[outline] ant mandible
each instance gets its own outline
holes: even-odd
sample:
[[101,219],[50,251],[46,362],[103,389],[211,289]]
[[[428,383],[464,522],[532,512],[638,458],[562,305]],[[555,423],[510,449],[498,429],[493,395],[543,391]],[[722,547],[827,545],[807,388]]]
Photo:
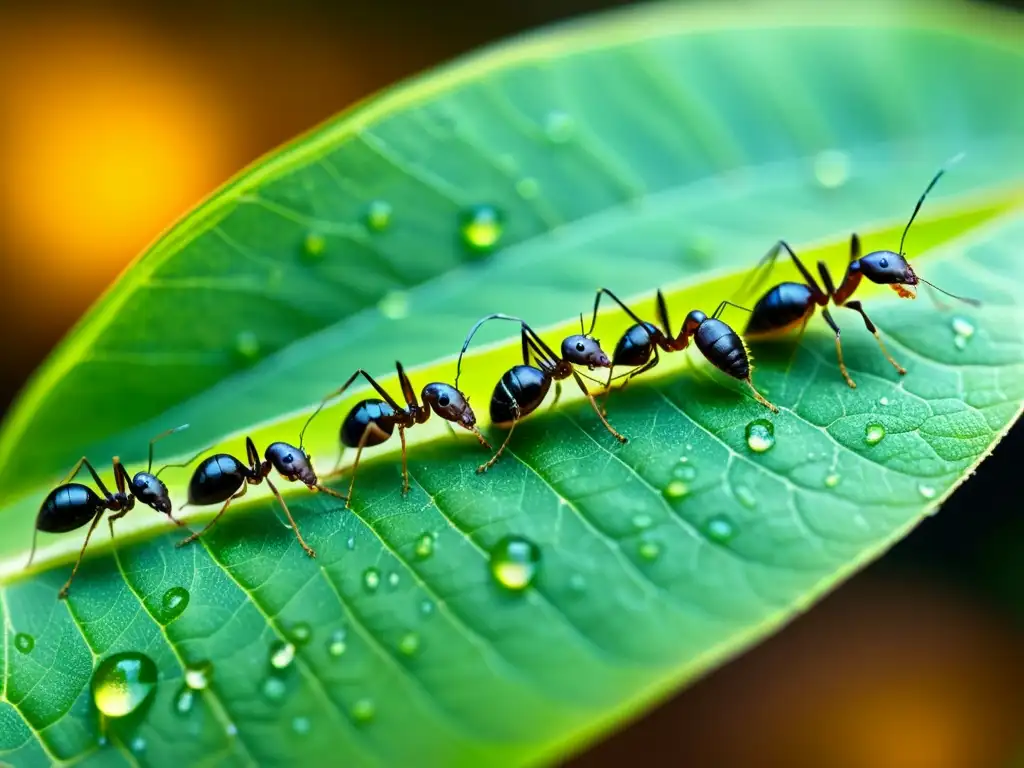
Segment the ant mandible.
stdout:
[[[523,364],[515,366],[504,373],[495,387],[490,402],[490,417],[494,427],[510,429],[501,446],[489,461],[477,468],[478,473],[486,472],[497,461],[508,444],[517,422],[535,411],[541,404],[550,388],[552,381],[556,381],[556,403],[561,393],[561,381],[572,377],[587,398],[605,427],[620,443],[629,441],[613,428],[599,408],[574,365],[586,365],[590,371],[597,367],[609,367],[611,363],[598,342],[588,334],[573,334],[562,340],[561,357],[557,355],[526,322],[519,318],[496,312],[479,320],[468,333],[457,362],[456,387],[461,371],[461,360],[477,330],[489,320],[498,319],[520,323]],[[531,353],[536,361],[536,365],[531,365]]]
[[303,427],[303,431],[329,400],[339,397],[361,375],[383,399],[372,398],[361,400],[347,414],[340,427],[340,438],[343,454],[346,447],[357,449],[345,506],[349,509],[362,450],[386,442],[398,427],[402,453],[403,495],[409,491],[405,430],[428,421],[432,410],[448,424],[455,423],[471,432],[484,447],[491,448],[476,426],[476,418],[466,397],[455,387],[441,382],[428,383],[421,391],[422,405],[418,401],[413,387],[401,363],[395,361],[400,385],[406,404],[404,408],[365,370],[358,368],[340,388],[325,397]]
[[258,485],[265,481],[284,511],[300,545],[309,557],[316,557],[315,551],[306,544],[290,511],[280,492],[270,479],[269,474],[273,468],[288,482],[302,482],[312,492],[320,491],[344,499],[343,495],[321,484],[312,466],[311,456],[303,449],[304,426],[300,434],[300,446],[296,447],[284,442],[274,442],[266,448],[262,462],[252,438],[246,436],[246,454],[248,466],[230,454],[218,453],[205,459],[196,469],[189,483],[187,503],[182,508],[189,505],[204,506],[223,503],[221,509],[204,528],[179,542],[176,546],[182,547],[196,540],[217,523],[233,501],[244,495],[249,485]]
[[[136,500],[165,515],[178,526],[184,525],[172,515],[172,506],[166,486],[158,477],[167,467],[183,467],[194,461],[197,456],[181,464],[166,465],[152,475],[154,444],[165,437],[185,429],[190,425],[186,424],[161,433],[149,441],[149,459],[146,471],[130,476],[118,457],[113,457],[112,464],[117,492],[111,493],[103,483],[88,458],[83,456],[64,480],[48,494],[42,503],[35,522],[32,545],[26,568],[31,566],[36,550],[38,532],[62,533],[77,529],[92,521],[69,579],[58,593],[58,599],[65,599],[82,560],[90,539],[104,512],[109,511],[114,513],[107,518],[112,538],[114,533],[112,524],[134,508]],[[102,497],[87,485],[72,482],[83,466],[87,467]]]
[[[774,412],[779,409],[762,396],[753,384],[751,376],[752,367],[747,350],[742,340],[729,325],[719,319],[727,305],[748,311],[743,307],[728,301],[721,302],[710,318],[701,310],[693,310],[687,314],[678,336],[672,337],[667,305],[661,290],[657,292],[658,315],[664,330],[649,322],[641,320],[629,307],[607,288],[601,288],[596,292],[591,328],[592,333],[595,324],[602,294],[607,295],[620,306],[635,323],[626,330],[616,345],[610,367],[629,366],[636,369],[625,375],[628,380],[655,367],[659,361],[659,349],[667,353],[686,350],[692,337],[696,346],[706,359],[729,376],[746,383],[757,401]],[[610,369],[606,389],[605,407],[610,394],[613,377]]]
[[840,338],[841,331],[828,309],[829,301],[837,306],[852,309],[861,315],[868,331],[873,334],[883,354],[901,376],[907,372],[890,354],[876,328],[859,301],[850,299],[864,277],[875,284],[890,285],[901,298],[916,299],[916,285],[923,283],[946,295],[976,306],[981,305],[977,300],[952,294],[917,275],[905,258],[904,243],[908,232],[926,197],[951,164],[959,160],[958,155],[938,171],[919,198],[901,237],[899,252],[880,250],[861,256],[860,238],[854,233],[851,238],[850,260],[842,282],[836,287],[824,261],[818,261],[818,271],[824,286],[824,291],[786,242],[780,240],[759,262],[757,270],[765,268],[764,276],[754,281],[754,285],[761,283],[770,271],[781,249],[786,251],[804,279],[804,283],[784,282],[768,290],[756,303],[745,333],[752,338],[771,338],[800,325],[802,334],[815,308],[820,306],[822,316],[835,334],[835,343],[840,370],[849,387],[856,388],[844,362]]

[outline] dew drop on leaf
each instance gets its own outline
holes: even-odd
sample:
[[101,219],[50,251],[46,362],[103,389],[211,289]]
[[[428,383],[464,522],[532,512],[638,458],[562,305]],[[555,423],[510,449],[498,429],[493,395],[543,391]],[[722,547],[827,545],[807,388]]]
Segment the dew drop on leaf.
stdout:
[[327,650],[329,655],[334,658],[339,658],[347,651],[346,637],[346,633],[344,629],[337,629],[331,635],[327,645]]
[[367,207],[365,218],[366,225],[371,230],[375,232],[384,232],[391,224],[393,210],[391,204],[383,200],[374,200]]
[[183,685],[176,695],[174,701],[174,709],[177,714],[182,715],[187,715],[192,711],[195,701],[195,692],[186,685]]
[[539,195],[540,189],[538,181],[531,177],[526,177],[518,181],[515,186],[515,190],[520,197],[526,200],[534,199]]
[[879,423],[871,423],[865,426],[865,435],[864,440],[867,445],[872,446],[877,445],[886,436],[886,431],[883,425]]
[[309,718],[304,716],[297,716],[292,721],[292,729],[297,734],[303,735],[308,733],[311,729],[311,722]]
[[661,548],[657,542],[650,540],[646,540],[639,543],[637,551],[639,556],[646,561],[654,561],[660,556]]
[[364,571],[362,580],[364,588],[367,592],[372,593],[376,592],[380,584],[381,579],[379,569],[371,567]]
[[225,727],[225,732],[229,737],[233,737],[237,735],[238,731],[237,725],[233,722],[229,722]]
[[374,702],[370,699],[364,698],[355,702],[352,707],[351,712],[352,717],[356,722],[363,723],[368,723],[374,718],[376,710]]
[[841,478],[837,473],[831,473],[825,477],[824,482],[825,487],[830,488],[836,487],[839,483]]
[[349,537],[346,542],[346,546],[349,551],[354,550],[355,546],[355,537]]
[[879,404],[883,406],[888,406],[890,402],[888,398],[884,396],[879,399]]
[[137,736],[132,739],[129,746],[132,752],[136,754],[142,753],[146,750],[147,744],[144,738],[140,736]]
[[284,698],[287,688],[285,681],[281,678],[273,675],[267,677],[263,682],[260,689],[262,694],[267,700],[275,702],[279,701]]
[[544,122],[544,129],[545,135],[550,142],[555,143],[564,143],[570,140],[574,135],[576,127],[574,118],[567,113],[559,110],[553,110],[546,115]]
[[541,558],[540,549],[531,541],[521,536],[511,535],[500,540],[490,551],[490,571],[497,583],[508,590],[521,591],[531,584],[537,573]]
[[922,484],[918,487],[920,495],[924,498],[930,500],[935,498],[937,494],[936,490],[933,486]]
[[569,586],[572,591],[578,593],[583,593],[586,589],[586,578],[581,574],[576,573],[571,576],[569,582]]
[[434,548],[434,536],[430,533],[424,533],[416,540],[415,551],[416,556],[420,559],[424,559],[428,558],[432,555]]
[[827,189],[837,188],[845,184],[849,177],[850,165],[850,159],[846,153],[835,150],[827,150],[819,153],[814,159],[814,172],[815,178],[819,185]]
[[290,642],[279,641],[272,646],[270,650],[269,662],[272,667],[276,669],[284,669],[290,666],[295,659],[296,651],[295,645]]
[[14,638],[14,645],[17,650],[23,654],[28,654],[33,650],[35,642],[33,636],[25,633],[17,633]]
[[681,480],[672,480],[667,484],[663,490],[663,495],[668,499],[680,499],[686,496],[689,492],[689,488],[687,484]]
[[434,612],[435,606],[431,600],[426,599],[421,602],[420,607],[420,613],[425,616],[429,616]]
[[292,626],[288,634],[292,642],[297,646],[306,645],[310,640],[312,636],[312,631],[310,625],[305,622],[298,622]]
[[138,652],[128,651],[113,654],[100,662],[93,673],[91,684],[92,698],[98,710],[107,717],[116,718],[123,717],[137,710],[155,691],[157,684],[157,669],[155,663],[147,656]]
[[504,226],[503,214],[496,208],[489,205],[476,205],[463,212],[460,217],[460,230],[463,242],[469,248],[474,251],[485,252],[495,247],[503,234]]
[[420,647],[420,638],[418,634],[414,632],[408,632],[399,640],[398,648],[401,653],[406,656],[412,656],[416,654]]
[[248,331],[243,331],[237,334],[235,341],[235,350],[240,357],[248,361],[254,361],[259,357],[260,351],[260,345],[259,340],[255,333]]
[[775,444],[774,425],[769,421],[765,419],[757,419],[747,424],[745,431],[747,444],[750,449],[756,453],[763,453],[773,448]]
[[653,524],[653,520],[650,515],[642,514],[637,514],[632,519],[632,524],[634,528],[641,530],[647,529]]
[[400,581],[400,575],[396,572],[391,572],[388,576],[388,583],[392,588],[397,587]]
[[403,319],[409,315],[409,299],[407,291],[397,290],[388,291],[378,302],[378,309],[385,318],[393,320],[398,320]]
[[324,256],[327,246],[327,241],[325,237],[321,232],[313,231],[307,234],[304,239],[302,248],[303,256],[307,261],[318,261]]
[[688,482],[696,478],[696,470],[693,466],[689,466],[684,460],[681,460],[680,464],[674,468],[672,474],[674,478]]
[[704,532],[709,539],[718,543],[725,543],[733,539],[736,534],[736,528],[732,520],[723,515],[716,515],[709,518],[704,525]]
[[186,665],[184,671],[184,678],[186,686],[193,690],[203,690],[207,688],[213,675],[213,664],[207,660],[195,663]]
[[737,499],[743,506],[749,509],[756,507],[757,501],[757,497],[751,489],[745,486],[739,486],[735,488],[734,492]]
[[189,591],[183,587],[177,586],[169,589],[164,593],[161,599],[162,619],[164,624],[168,624],[182,614],[188,605],[190,597]]

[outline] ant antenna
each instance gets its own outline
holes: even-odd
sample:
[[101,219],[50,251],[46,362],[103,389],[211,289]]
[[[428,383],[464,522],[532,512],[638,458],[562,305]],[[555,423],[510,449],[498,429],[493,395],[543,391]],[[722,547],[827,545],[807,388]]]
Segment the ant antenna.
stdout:
[[583,314],[582,311],[579,316],[580,318],[581,330],[581,334],[583,335],[587,335],[585,330]]
[[329,398],[321,401],[318,407],[306,421],[299,434],[300,441],[299,450],[304,452],[304,435],[306,430],[313,419],[317,416],[324,406]]
[[186,423],[177,427],[165,431],[152,438],[149,442],[149,453],[148,458],[147,473],[151,473],[152,469],[154,454],[154,444],[166,437],[170,435],[181,431],[187,429],[190,425]]
[[947,291],[939,287],[927,280],[918,276],[918,280],[926,284],[937,291],[950,297],[964,302],[974,306],[981,306],[981,302],[979,300],[972,298],[960,296]]
[[923,203],[927,196],[938,181],[950,167],[964,157],[964,153],[960,153],[950,159],[943,165],[932,179],[917,202],[912,214],[902,234],[900,243],[899,254],[904,256],[904,244],[905,238]]

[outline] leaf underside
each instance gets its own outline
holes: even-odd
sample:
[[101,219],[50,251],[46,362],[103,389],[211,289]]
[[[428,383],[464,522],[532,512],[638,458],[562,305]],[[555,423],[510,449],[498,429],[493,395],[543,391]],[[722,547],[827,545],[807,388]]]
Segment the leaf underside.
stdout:
[[[15,765],[224,764],[466,765],[535,763],[560,757],[762,637],[897,540],[953,491],[1018,416],[1024,396],[1023,240],[1024,101],[1006,97],[1024,77],[1024,58],[1006,19],[955,6],[918,16],[889,5],[816,18],[783,5],[731,17],[714,8],[637,10],[516,42],[389,92],[303,137],[233,182],[158,242],[84,320],[30,385],[0,435],[2,668],[0,759]],[[780,236],[841,275],[850,231],[860,231],[867,249],[895,248],[908,210],[940,162],[962,150],[968,154],[937,186],[906,244],[917,271],[937,284],[983,300],[982,308],[901,301],[885,288],[865,288],[865,306],[907,376],[898,376],[854,312],[835,310],[855,391],[838,376],[833,338],[817,318],[803,338],[752,344],[756,384],[783,412],[773,416],[691,351],[671,356],[610,400],[609,419],[631,442],[618,446],[577,391],[518,426],[507,455],[482,478],[473,469],[488,456],[470,438],[451,439],[436,419],[409,432],[411,491],[402,497],[396,445],[361,465],[351,512],[327,496],[284,487],[288,504],[318,558],[307,559],[264,488],[254,489],[199,544],[175,550],[178,534],[143,506],[119,523],[118,547],[100,536],[66,603],[56,601],[84,532],[46,539],[31,573],[22,573],[39,499],[83,452],[102,465],[115,453],[139,469],[148,437],[173,425],[192,423],[160,448],[183,457],[211,443],[242,456],[242,438],[293,440],[311,404],[362,365],[395,394],[394,359],[403,361],[417,385],[454,378],[452,354],[475,319],[494,310],[524,314],[554,346],[605,284],[652,316],[652,289],[664,286],[677,325],[688,309],[757,298],[735,293],[746,269]],[[122,649],[152,657],[161,679],[144,718],[108,725],[104,743],[88,686],[96,661]],[[514,326],[490,328],[464,364],[465,387],[492,443],[503,437],[483,419],[493,382],[519,355]],[[489,573],[488,553],[507,533],[526,536],[542,550],[537,579],[519,595],[502,590]],[[459,239],[459,213],[477,203],[497,206],[505,231],[492,252],[472,252]],[[306,440],[322,473],[334,465],[338,422],[364,389],[324,411]],[[212,661],[212,681],[185,715],[175,712],[185,664]],[[272,675],[271,650],[303,623],[313,630],[291,665]],[[775,446],[758,454],[747,445],[746,426],[764,417],[773,423]],[[609,310],[596,330],[609,352],[628,321]],[[185,612],[170,620],[163,596],[183,586],[191,595]],[[365,222],[372,201],[387,201],[392,221],[379,232]],[[183,500],[188,471],[167,472],[173,499]],[[197,523],[217,510],[191,510]]]

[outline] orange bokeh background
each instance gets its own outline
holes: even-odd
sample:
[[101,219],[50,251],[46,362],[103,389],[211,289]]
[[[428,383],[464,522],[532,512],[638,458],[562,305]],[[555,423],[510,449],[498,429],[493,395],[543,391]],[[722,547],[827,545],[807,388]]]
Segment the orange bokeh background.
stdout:
[[[45,354],[138,252],[198,201],[258,156],[371,92],[484,42],[564,16],[621,3],[574,0],[416,3],[393,0],[372,6],[329,3],[167,6],[38,3],[0,9],[0,318],[4,332],[5,370],[0,377],[0,395],[6,403]],[[1024,637],[1020,615],[972,582],[992,543],[984,536],[972,545],[976,559],[939,567],[943,548],[977,507],[956,500],[894,559],[888,557],[778,635],[694,686],[628,730],[575,759],[578,767],[629,764],[688,765],[975,768],[1008,765],[1012,754],[1024,761]],[[1019,428],[969,487],[991,490],[1013,474],[1009,457],[1022,446]],[[1013,594],[1024,592],[1024,548],[1019,546],[1017,564],[996,579]],[[988,538],[1005,538],[999,527]]]

